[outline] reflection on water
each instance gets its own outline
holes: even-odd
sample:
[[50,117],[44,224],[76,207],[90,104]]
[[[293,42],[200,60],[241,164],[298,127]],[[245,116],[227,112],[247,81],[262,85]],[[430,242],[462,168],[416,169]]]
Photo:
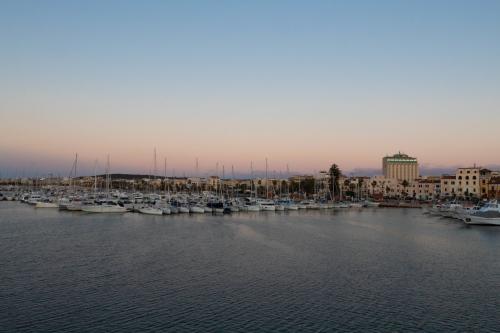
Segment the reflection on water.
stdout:
[[194,215],[150,216],[131,214],[107,216],[39,209],[17,203],[0,202],[0,331],[10,332],[55,331],[61,332],[184,331],[294,331],[312,332],[341,330],[382,331],[486,331],[500,328],[497,291],[500,284],[500,228],[468,227],[457,221],[422,215],[419,210],[389,209],[237,213],[231,216]]

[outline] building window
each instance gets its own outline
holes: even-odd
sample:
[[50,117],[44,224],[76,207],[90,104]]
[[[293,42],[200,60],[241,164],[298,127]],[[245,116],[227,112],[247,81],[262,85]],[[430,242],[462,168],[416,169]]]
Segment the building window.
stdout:
[[470,172],[470,170],[467,170],[468,175]]

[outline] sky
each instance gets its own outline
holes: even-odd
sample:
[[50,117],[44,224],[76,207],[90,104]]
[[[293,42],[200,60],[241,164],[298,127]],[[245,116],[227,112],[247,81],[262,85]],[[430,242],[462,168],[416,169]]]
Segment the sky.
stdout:
[[79,172],[92,175],[96,159],[101,172],[109,153],[113,172],[146,172],[153,170],[153,150],[157,152],[157,168],[161,174],[166,157],[168,173],[193,174],[198,157],[200,174],[213,173],[217,164],[243,172],[249,171],[251,160],[256,170],[264,170],[266,157],[272,170],[319,171],[336,162],[343,170],[381,169],[381,157],[401,151],[417,158],[422,166],[438,168],[471,165],[500,165],[500,1],[188,1],[48,1],[2,0],[0,4],[0,176],[69,174],[75,153],[79,154]]

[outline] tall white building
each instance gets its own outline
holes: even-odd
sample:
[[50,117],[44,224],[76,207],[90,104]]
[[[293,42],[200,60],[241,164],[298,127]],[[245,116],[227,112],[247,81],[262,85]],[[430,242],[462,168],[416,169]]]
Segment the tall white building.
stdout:
[[417,159],[401,153],[399,153],[392,156],[388,156],[384,157],[382,163],[383,173],[386,178],[390,178],[400,180],[405,180],[409,182],[413,181],[419,177],[419,172]]

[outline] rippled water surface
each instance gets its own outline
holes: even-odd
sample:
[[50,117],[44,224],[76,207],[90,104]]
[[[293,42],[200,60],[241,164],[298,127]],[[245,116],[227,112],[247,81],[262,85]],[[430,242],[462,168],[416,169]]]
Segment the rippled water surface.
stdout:
[[381,209],[279,213],[243,213],[230,216],[147,216],[129,213],[124,215],[95,215],[34,208],[20,203],[0,202],[0,332],[118,332],[129,331],[216,332],[275,331],[279,332],[376,331],[494,331],[500,329],[500,227],[466,227],[460,222],[422,215],[419,210]]

